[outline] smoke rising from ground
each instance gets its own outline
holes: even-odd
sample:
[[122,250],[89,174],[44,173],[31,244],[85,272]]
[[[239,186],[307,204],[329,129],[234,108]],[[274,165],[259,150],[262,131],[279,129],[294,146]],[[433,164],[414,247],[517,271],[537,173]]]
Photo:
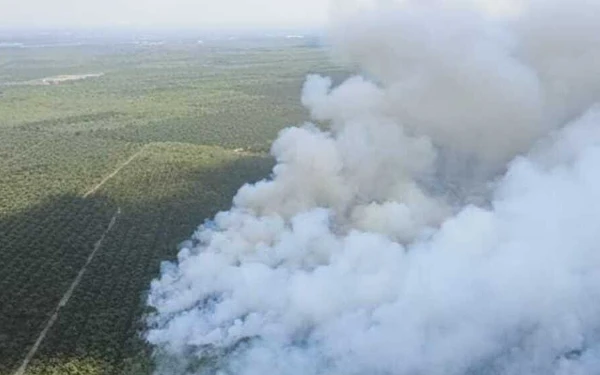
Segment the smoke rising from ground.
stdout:
[[[277,163],[271,179],[240,188],[231,208],[200,227],[174,263],[164,263],[161,277],[152,283],[148,304],[157,310],[149,319],[148,341],[157,347],[158,374],[209,373],[244,375],[465,374],[591,374],[600,366],[600,177],[600,109],[594,106],[600,95],[600,3],[593,1],[521,1],[519,13],[506,16],[487,13],[464,2],[442,1],[379,5],[337,21],[331,33],[337,56],[362,68],[368,78],[353,77],[335,88],[327,77],[308,76],[301,99],[315,121],[330,123],[327,132],[311,124],[283,130],[271,149]],[[468,204],[475,195],[485,204]]]

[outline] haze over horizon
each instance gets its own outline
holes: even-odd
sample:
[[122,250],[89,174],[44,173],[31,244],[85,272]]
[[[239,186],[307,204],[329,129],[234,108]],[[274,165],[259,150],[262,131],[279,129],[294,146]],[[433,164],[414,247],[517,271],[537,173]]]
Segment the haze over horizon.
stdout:
[[303,28],[322,27],[327,23],[328,1],[315,0],[297,1],[257,0],[224,0],[218,1],[202,0],[198,1],[188,0],[87,0],[83,1],[57,0],[50,2],[39,0],[23,0],[16,2],[9,0],[0,0],[0,27],[5,28],[26,28],[30,29],[61,28],[131,27],[136,28],[196,28],[200,29],[223,28]]

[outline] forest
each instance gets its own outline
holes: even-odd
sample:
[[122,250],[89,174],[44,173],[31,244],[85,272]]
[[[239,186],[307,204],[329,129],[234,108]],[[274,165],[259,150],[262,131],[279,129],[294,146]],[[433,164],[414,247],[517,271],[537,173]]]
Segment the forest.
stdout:
[[282,127],[301,123],[309,118],[299,101],[302,82],[308,72],[342,77],[348,73],[329,62],[327,49],[298,40],[243,43],[199,43],[187,41],[169,43],[66,45],[26,48],[18,45],[0,49],[0,375],[10,375],[22,370],[26,374],[148,374],[152,371],[151,350],[143,339],[146,294],[150,281],[158,275],[160,262],[174,258],[180,244],[206,219],[230,205],[232,197],[242,184],[268,177],[273,161],[268,153],[270,144]]

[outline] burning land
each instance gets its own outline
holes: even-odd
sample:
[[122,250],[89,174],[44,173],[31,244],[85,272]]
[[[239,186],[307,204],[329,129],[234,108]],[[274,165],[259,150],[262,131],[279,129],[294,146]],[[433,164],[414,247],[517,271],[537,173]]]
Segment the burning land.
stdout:
[[[315,46],[304,37],[248,44],[233,37],[215,47],[211,43],[134,45],[127,53],[111,48],[67,52],[88,54],[87,71],[105,71],[105,75],[58,85],[5,87],[0,110],[6,110],[0,154],[4,154],[0,206],[0,266],[0,373],[67,373],[71,368],[85,374],[352,375],[588,375],[600,369],[600,79],[600,3],[582,0],[520,1],[501,9],[486,1],[390,2],[336,6],[324,45]],[[51,78],[56,65],[37,67]]]

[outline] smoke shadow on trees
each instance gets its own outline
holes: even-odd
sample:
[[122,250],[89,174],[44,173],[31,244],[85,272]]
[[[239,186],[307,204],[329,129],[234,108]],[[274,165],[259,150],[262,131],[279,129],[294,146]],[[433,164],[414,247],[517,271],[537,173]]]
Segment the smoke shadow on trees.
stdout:
[[28,373],[64,372],[66,367],[80,366],[79,373],[149,373],[151,366],[148,361],[148,348],[140,337],[144,327],[141,318],[146,311],[145,298],[151,280],[158,276],[161,262],[175,258],[178,244],[187,239],[204,220],[229,207],[236,190],[246,182],[258,180],[267,176],[273,164],[272,158],[264,156],[250,156],[213,167],[200,167],[196,170],[184,170],[185,176],[178,176],[175,170],[169,178],[188,180],[187,189],[179,189],[156,196],[138,196],[134,187],[129,200],[126,193],[116,198],[106,195],[83,198],[71,195],[56,196],[24,211],[0,218],[0,375],[9,374],[16,369],[48,320],[60,299],[73,281],[118,208],[122,210],[114,227],[108,234],[67,305],[60,308],[59,317],[38,351]]

